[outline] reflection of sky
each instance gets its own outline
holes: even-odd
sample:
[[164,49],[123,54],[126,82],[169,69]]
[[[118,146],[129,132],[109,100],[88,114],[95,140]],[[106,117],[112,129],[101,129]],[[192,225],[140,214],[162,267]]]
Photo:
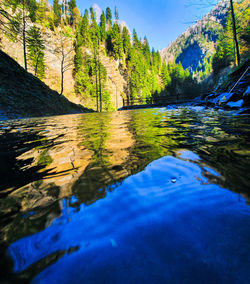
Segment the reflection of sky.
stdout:
[[[250,211],[244,201],[239,201],[236,194],[221,188],[217,185],[207,184],[207,180],[202,174],[202,169],[196,164],[169,156],[150,163],[145,170],[133,176],[128,177],[115,191],[108,193],[106,198],[99,200],[90,206],[81,205],[80,211],[68,206],[76,200],[63,200],[63,215],[54,221],[51,226],[41,232],[17,241],[10,246],[8,251],[15,263],[15,271],[18,272],[58,251],[65,251],[65,255],[54,264],[42,271],[33,281],[40,283],[182,283],[183,278],[198,283],[249,283],[250,279],[246,265],[249,260],[249,221]],[[184,159],[198,158],[192,152],[184,154]],[[77,248],[74,252],[70,254],[71,248]]]

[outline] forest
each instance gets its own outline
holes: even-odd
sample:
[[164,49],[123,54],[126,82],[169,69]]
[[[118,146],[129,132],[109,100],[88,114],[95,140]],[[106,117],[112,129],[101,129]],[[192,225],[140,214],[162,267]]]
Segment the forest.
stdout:
[[[150,46],[146,36],[142,39],[138,35],[135,29],[131,32],[127,26],[120,21],[117,6],[113,12],[109,6],[103,12],[98,20],[93,6],[82,13],[78,8],[75,0],[63,1],[54,0],[52,5],[46,0],[3,0],[0,10],[1,29],[8,39],[15,42],[20,41],[22,45],[25,69],[41,79],[45,77],[47,65],[46,52],[50,52],[57,56],[60,67],[60,95],[64,94],[65,72],[71,69],[74,82],[74,92],[86,106],[101,111],[110,111],[116,108],[110,101],[113,95],[107,85],[108,80],[112,81],[114,75],[107,70],[108,59],[116,65],[119,74],[125,83],[119,95],[122,99],[130,101],[139,100],[152,102],[158,98],[171,97],[179,95],[183,98],[190,99],[200,94],[200,82],[205,79],[212,73],[217,76],[222,69],[228,66],[237,65],[232,28],[232,20],[229,8],[221,17],[221,23],[210,21],[203,21],[192,30],[189,37],[181,36],[177,46],[179,50],[176,54],[175,60],[170,61],[162,58],[159,52]],[[235,4],[235,10],[240,57],[245,58],[249,55],[249,11],[247,1],[241,1]],[[183,66],[179,55],[184,49],[193,48],[193,32],[199,49],[202,49],[202,44],[211,46],[209,40],[213,41],[213,46],[209,47],[202,61],[195,67]],[[53,46],[46,39],[46,34],[49,30],[55,38]]]
[[[126,83],[125,87],[121,95],[123,99],[131,100],[136,99],[147,99],[184,92],[186,96],[192,95],[194,89],[198,89],[198,84],[187,69],[185,70],[180,63],[166,63],[162,61],[159,51],[151,49],[146,35],[143,39],[139,38],[135,29],[131,33],[127,26],[122,26],[117,8],[115,8],[114,15],[108,6],[102,13],[100,19],[96,19],[94,8],[86,9],[82,16],[76,5],[76,0],[65,1],[61,4],[56,0],[50,5],[47,0],[42,0],[38,2],[34,0],[4,0],[1,10],[1,22],[4,33],[11,41],[21,41],[23,48],[25,69],[32,72],[41,79],[45,76],[46,66],[45,49],[57,54],[61,67],[61,95],[64,91],[64,73],[73,66],[73,76],[75,80],[74,88],[76,93],[85,101],[91,101],[91,106],[95,105],[98,111],[115,109],[110,100],[110,94],[106,87],[106,82],[109,75],[103,63],[105,57],[115,61],[119,71]],[[53,48],[49,46],[43,33],[46,29],[52,31],[57,37],[57,47]]]

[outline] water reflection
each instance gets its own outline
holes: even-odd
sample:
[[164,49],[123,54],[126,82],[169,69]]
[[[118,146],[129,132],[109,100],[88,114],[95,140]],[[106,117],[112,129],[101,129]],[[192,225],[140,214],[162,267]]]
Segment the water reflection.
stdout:
[[[73,267],[81,257],[86,261],[102,249],[105,254],[89,268],[92,272],[99,267],[101,261],[111,262],[109,249],[119,247],[119,254],[124,255],[123,262],[135,256],[133,250],[129,254],[124,251],[127,247],[118,243],[119,239],[127,245],[126,238],[134,238],[139,232],[137,227],[146,228],[148,220],[161,231],[178,216],[182,217],[187,213],[193,220],[195,210],[206,211],[201,219],[195,222],[199,228],[216,205],[216,214],[222,218],[229,214],[246,211],[245,201],[235,205],[234,195],[221,189],[223,188],[239,193],[249,204],[249,174],[250,165],[249,116],[235,116],[229,113],[182,108],[173,110],[153,109],[100,114],[89,114],[6,122],[0,124],[0,160],[1,188],[0,192],[1,236],[0,242],[14,261],[14,270],[19,273],[19,279],[28,280],[39,274],[37,281],[42,283],[48,280],[52,282],[77,283],[77,277],[68,282],[54,275],[65,265]],[[140,255],[134,264],[137,265],[147,250],[145,245],[135,242],[134,248]],[[237,223],[242,224],[247,219],[233,217],[232,223],[228,223],[228,230]],[[6,254],[1,257],[7,271],[11,269],[11,265],[6,265]],[[86,284],[95,281],[85,272]],[[177,241],[178,246],[188,253],[193,253]],[[152,238],[159,243],[161,238],[157,232]],[[155,260],[160,269],[165,262],[160,263],[161,256]],[[225,210],[218,211],[218,207],[225,203]],[[17,276],[7,272],[5,278]],[[183,222],[178,222],[183,234],[181,227],[186,226]],[[150,244],[150,256],[154,253]],[[150,269],[150,265],[146,264],[145,269]],[[163,281],[171,280],[171,275]],[[123,271],[131,272],[129,267]],[[102,283],[100,279],[93,283]],[[199,238],[204,237],[201,231]],[[206,187],[205,193],[200,192]],[[55,269],[53,274],[50,267]],[[234,203],[234,210],[230,207]],[[169,229],[174,230],[171,224]],[[111,257],[120,257],[115,254]]]

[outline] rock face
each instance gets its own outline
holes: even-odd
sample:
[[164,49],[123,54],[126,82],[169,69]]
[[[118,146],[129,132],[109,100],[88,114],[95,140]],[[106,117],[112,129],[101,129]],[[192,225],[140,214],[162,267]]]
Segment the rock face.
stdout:
[[[38,25],[38,27],[42,29],[43,33],[43,39],[46,43],[46,46],[51,47],[45,49],[46,69],[45,77],[41,80],[53,90],[60,92],[61,88],[61,64],[60,57],[52,51],[56,49],[59,39],[57,33]],[[106,55],[103,47],[100,51],[100,60],[106,69],[108,74],[105,88],[109,91],[111,98],[111,103],[114,108],[121,107],[123,105],[122,101],[127,84],[122,74],[119,69],[119,63]],[[73,76],[74,70],[74,65],[72,64],[64,74],[64,95],[67,99],[76,104],[80,104],[89,108],[96,109],[96,105],[84,96],[77,94],[75,90],[75,77]],[[9,40],[6,36],[0,34],[1,49],[22,66],[24,66],[23,51],[22,45],[19,41],[13,42]],[[69,53],[68,61],[73,62],[75,56],[75,52],[72,46],[66,46],[73,51]],[[91,55],[91,50],[86,48],[85,48],[84,52]],[[32,72],[31,68],[29,68],[28,72]]]
[[31,74],[27,72],[14,60],[2,51],[0,49],[0,120],[5,119],[19,118],[30,117],[47,116],[89,112],[93,111],[70,102],[64,96],[60,96],[57,92],[50,89],[47,85]]
[[248,58],[242,66],[228,76],[228,79],[224,82],[221,85],[215,92],[203,95],[201,98],[200,104],[215,107],[227,109],[240,109],[244,113],[250,113],[250,69],[249,65],[250,61]]

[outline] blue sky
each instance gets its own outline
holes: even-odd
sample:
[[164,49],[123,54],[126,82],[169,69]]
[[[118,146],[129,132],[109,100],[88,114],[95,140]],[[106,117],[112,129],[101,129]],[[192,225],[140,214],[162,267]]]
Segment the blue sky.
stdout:
[[[172,41],[173,41],[193,23],[198,18],[200,18],[212,8],[192,6],[187,7],[188,0],[112,0],[77,0],[76,3],[82,14],[85,9],[90,7],[94,4],[97,4],[100,8],[104,10],[109,6],[114,14],[115,6],[118,8],[119,18],[127,23],[128,26],[131,31],[135,28],[139,36],[143,38],[146,35],[150,45],[152,47],[159,50],[167,46]],[[197,0],[196,2],[202,3],[205,0]]]

